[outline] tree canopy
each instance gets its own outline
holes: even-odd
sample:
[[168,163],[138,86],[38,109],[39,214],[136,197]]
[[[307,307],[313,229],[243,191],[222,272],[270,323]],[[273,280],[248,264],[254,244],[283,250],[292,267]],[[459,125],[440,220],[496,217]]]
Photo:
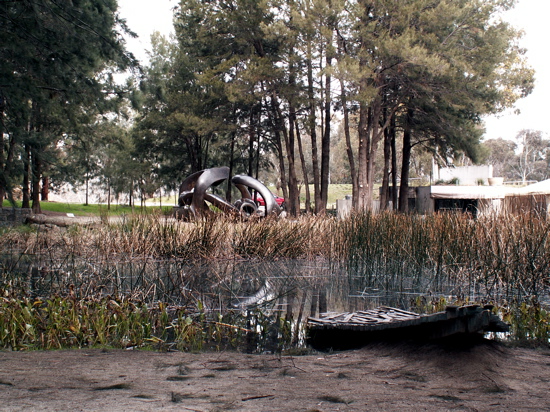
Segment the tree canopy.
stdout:
[[[130,136],[130,158],[142,165],[140,181],[150,181],[152,186],[173,187],[188,174],[209,167],[228,165],[232,174],[245,173],[280,187],[291,215],[299,212],[301,191],[305,190],[306,210],[324,213],[331,176],[341,176],[353,184],[353,204],[358,210],[372,208],[374,182],[383,181],[381,207],[397,206],[397,179],[403,199],[407,189],[412,154],[427,152],[443,163],[462,155],[476,161],[481,159],[482,116],[506,109],[533,90],[533,74],[518,43],[520,32],[501,20],[500,13],[513,7],[512,0],[181,0],[174,13],[175,37],[167,39],[157,34],[152,38],[151,58],[131,95],[137,112]],[[14,37],[14,52],[2,51],[10,63],[2,72],[2,91],[16,111],[3,104],[3,116],[11,129],[4,141],[3,170],[9,170],[8,153],[12,137],[19,145],[21,153],[43,168],[36,147],[52,147],[75,124],[88,124],[117,103],[123,92],[110,87],[110,69],[132,66],[132,59],[124,51],[119,33],[128,30],[117,16],[115,1],[60,2],[40,0],[2,3],[2,16],[9,24],[1,35]],[[38,42],[48,31],[57,30],[55,40]],[[17,81],[25,83],[24,88],[11,88]],[[47,111],[48,123],[37,114]],[[31,17],[20,17],[26,6]],[[335,161],[347,164],[336,169]],[[32,177],[42,171],[34,167]],[[406,201],[398,207],[406,212]],[[26,175],[5,173],[5,177]],[[64,22],[53,27],[51,21]],[[30,137],[40,133],[36,142]]]
[[82,132],[82,128],[96,121],[96,116],[114,111],[126,91],[114,84],[113,72],[137,66],[136,60],[125,50],[122,33],[132,34],[118,15],[116,0],[24,0],[0,2],[0,59],[2,63],[0,70],[0,117],[2,121],[2,139],[0,163],[0,196],[15,184],[15,179],[23,178],[24,204],[29,202],[28,181],[32,184],[32,198],[34,211],[39,211],[40,180],[55,162],[55,152],[67,135]]

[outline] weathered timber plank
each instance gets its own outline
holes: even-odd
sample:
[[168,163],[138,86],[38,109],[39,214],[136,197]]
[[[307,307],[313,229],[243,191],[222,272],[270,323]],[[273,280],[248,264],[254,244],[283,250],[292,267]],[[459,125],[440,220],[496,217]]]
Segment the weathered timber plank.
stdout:
[[351,320],[354,316],[356,314],[352,313],[350,313],[343,317],[342,323],[343,322],[347,322]]
[[382,306],[380,307],[378,307],[382,310],[393,311],[416,317],[419,316],[421,316],[417,313],[412,312],[392,307]]
[[330,319],[341,316],[342,314],[343,313],[332,312],[328,312],[326,313],[322,313],[320,314],[321,318],[326,319]]
[[356,315],[355,314],[354,319],[359,319],[363,321],[372,323],[373,322],[375,323],[379,321],[379,319],[362,315]]

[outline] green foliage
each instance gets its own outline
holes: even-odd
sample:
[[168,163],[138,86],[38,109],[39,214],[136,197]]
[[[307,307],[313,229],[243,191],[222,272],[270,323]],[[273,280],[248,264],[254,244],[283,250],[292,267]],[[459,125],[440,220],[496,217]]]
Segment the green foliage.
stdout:
[[[0,191],[2,199],[5,190],[11,191],[16,181],[31,167],[31,176],[33,204],[38,212],[40,180],[43,176],[53,175],[56,163],[62,156],[61,144],[71,136],[78,135],[84,142],[89,135],[86,129],[95,122],[98,115],[116,110],[127,90],[114,84],[113,72],[137,66],[135,59],[125,51],[121,33],[130,33],[123,20],[118,19],[116,1],[87,0],[77,3],[39,0],[34,2],[17,1],[13,2],[0,2],[0,42],[3,46],[0,51],[0,59],[3,63],[0,72],[0,113],[2,120],[0,155]],[[90,163],[86,161],[83,166],[90,171]]]
[[[1,2],[0,9],[0,59],[0,112],[3,119],[0,150],[0,195],[24,180],[25,189],[32,184],[33,199],[37,204],[41,177],[50,178],[50,183],[87,182],[97,176],[105,189],[144,199],[161,187],[174,189],[185,175],[209,167],[230,164],[233,173],[265,176],[282,187],[291,213],[299,201],[298,185],[313,181],[319,211],[325,208],[329,170],[338,182],[356,182],[361,176],[360,199],[371,200],[376,177],[377,149],[386,128],[396,140],[404,130],[412,132],[399,148],[405,156],[401,176],[408,176],[408,151],[435,154],[440,163],[464,154],[475,161],[483,154],[479,147],[481,116],[506,109],[533,89],[533,74],[517,41],[521,33],[499,20],[498,14],[514,5],[508,0],[429,1],[425,0],[353,2],[302,1],[181,1],[175,9],[175,38],[153,35],[150,63],[138,81],[136,77],[123,86],[114,85],[113,72],[136,66],[133,57],[125,52],[121,34],[131,32],[116,14],[116,1],[87,0],[77,3],[40,0],[31,3],[22,1]],[[334,144],[330,123],[335,111],[345,111],[351,120],[346,131],[360,154],[342,144]],[[134,123],[125,124],[109,115],[129,101],[137,111]],[[342,159],[355,159],[358,163],[353,175]],[[301,165],[296,147],[306,149]],[[330,86],[336,79],[342,88],[336,93]],[[273,178],[269,170],[276,170],[280,179]]]
[[548,167],[549,160],[548,155],[550,145],[550,141],[543,136],[542,132],[534,130],[521,130],[515,138],[515,141],[500,138],[488,140],[482,143],[483,153],[483,161],[494,166],[493,173],[494,176],[503,177],[508,181],[520,181],[524,182],[531,180],[541,181],[549,178]]
[[511,325],[511,337],[513,342],[520,345],[537,346],[545,346],[549,345],[550,339],[550,307],[542,305],[536,298],[526,301],[513,301],[502,306],[498,309],[502,314],[503,320]]
[[146,305],[123,299],[117,300],[108,297],[96,299],[90,298],[79,300],[69,297],[64,298],[57,296],[45,300],[13,297],[8,295],[3,297],[0,303],[0,347],[14,350],[29,349],[51,349],[113,346],[114,347],[142,346],[151,332],[151,318]]
[[516,161],[517,156],[515,152],[517,148],[517,144],[511,140],[500,138],[496,139],[490,139],[483,142],[481,146],[482,148],[482,156],[481,161],[485,164],[493,165],[493,176],[498,177],[503,177],[508,181],[515,180],[515,178],[510,171],[511,167]]
[[190,311],[182,307],[169,307],[162,302],[152,305],[122,297],[103,297],[79,299],[69,296],[64,297],[56,296],[46,300],[23,297],[19,298],[5,293],[0,300],[0,349],[20,350],[81,348],[89,347],[138,348],[152,348],[162,350],[173,348],[186,351],[241,349],[253,352],[275,345],[279,351],[291,344],[290,323],[281,319],[281,333],[271,317],[258,310],[248,316],[240,312],[228,312],[211,317],[200,311]]

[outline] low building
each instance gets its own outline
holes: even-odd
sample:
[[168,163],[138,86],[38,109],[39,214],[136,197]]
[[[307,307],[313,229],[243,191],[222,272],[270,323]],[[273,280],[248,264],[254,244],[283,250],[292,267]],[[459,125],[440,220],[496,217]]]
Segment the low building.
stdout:
[[505,199],[504,206],[506,213],[535,213],[547,216],[550,212],[550,179],[526,186],[522,188],[516,189],[514,193],[507,195]]
[[435,212],[458,211],[469,213],[475,216],[480,216],[497,213],[542,213],[546,215],[550,212],[550,179],[520,188],[499,185],[491,186],[469,186],[447,185],[424,186],[415,188],[415,211],[421,214],[427,214]]
[[456,211],[466,212],[476,216],[502,212],[505,197],[516,189],[503,186],[432,186],[416,187],[416,212],[423,214],[427,214],[435,212]]

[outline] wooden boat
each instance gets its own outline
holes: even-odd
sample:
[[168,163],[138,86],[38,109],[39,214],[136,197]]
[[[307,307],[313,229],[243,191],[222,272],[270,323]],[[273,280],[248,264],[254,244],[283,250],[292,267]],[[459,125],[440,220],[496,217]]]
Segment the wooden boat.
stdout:
[[361,347],[369,342],[383,340],[428,340],[444,338],[455,335],[481,334],[487,332],[505,332],[509,331],[509,325],[505,323],[496,315],[492,311],[492,306],[469,305],[460,307],[456,306],[447,306],[445,311],[423,315],[396,308],[382,306],[375,309],[365,311],[338,313],[323,313],[319,318],[309,317],[307,323],[307,342],[314,348],[324,350],[328,349],[341,350]]

